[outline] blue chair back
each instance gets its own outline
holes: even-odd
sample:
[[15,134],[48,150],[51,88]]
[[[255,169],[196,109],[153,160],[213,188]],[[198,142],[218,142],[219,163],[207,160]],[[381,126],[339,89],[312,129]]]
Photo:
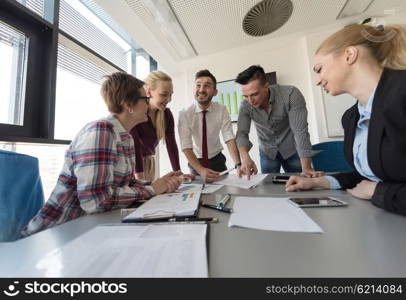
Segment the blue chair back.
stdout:
[[330,142],[325,142],[317,144],[312,146],[313,150],[322,150],[321,152],[312,157],[313,166],[315,170],[319,171],[330,172],[350,172],[354,170],[347,162],[344,156],[344,149],[343,151],[344,143],[341,141],[332,141]]
[[26,155],[8,151],[0,150],[0,241],[12,241],[18,239],[21,229],[32,219],[42,206],[44,202],[44,198],[41,180],[39,173],[39,164],[37,158]]

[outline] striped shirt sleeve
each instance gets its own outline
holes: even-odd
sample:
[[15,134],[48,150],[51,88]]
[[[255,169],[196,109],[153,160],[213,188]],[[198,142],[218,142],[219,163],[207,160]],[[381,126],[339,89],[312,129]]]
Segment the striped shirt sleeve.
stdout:
[[236,139],[238,148],[239,147],[247,147],[249,150],[252,146],[252,144],[249,139],[249,135],[251,123],[251,119],[248,106],[250,105],[244,101],[243,101],[240,106],[240,111],[238,117],[237,130]]
[[308,132],[307,111],[304,98],[300,91],[294,86],[289,96],[289,124],[294,136],[297,151],[300,158],[311,157],[319,152],[313,151],[310,140],[310,136]]

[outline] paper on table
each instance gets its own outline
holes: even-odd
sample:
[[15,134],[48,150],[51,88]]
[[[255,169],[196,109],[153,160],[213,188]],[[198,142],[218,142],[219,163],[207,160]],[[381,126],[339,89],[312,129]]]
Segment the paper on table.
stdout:
[[266,178],[268,174],[261,174],[251,175],[250,181],[249,179],[248,181],[247,176],[242,176],[244,177],[239,178],[237,174],[230,174],[224,179],[216,181],[216,184],[225,184],[223,185],[233,186],[241,188],[248,189],[260,183]]
[[202,194],[209,194],[213,193],[223,187],[225,185],[209,184],[205,184],[205,186],[203,190],[202,189]]
[[185,192],[170,193],[158,195],[155,196],[146,202],[130,214],[123,218],[123,222],[133,222],[140,219],[149,218],[157,216],[178,216],[182,217],[187,216],[193,216],[197,211],[201,194],[202,184],[196,184],[192,185],[186,185],[180,190]]
[[181,184],[177,190],[176,189],[175,193],[187,193],[197,191],[201,191],[203,185],[201,184]]
[[292,206],[294,205],[288,203],[288,198],[274,198],[252,197],[236,197],[233,206],[233,212],[229,220],[229,227],[234,226],[266,230],[297,232],[305,232],[322,233],[323,231],[301,208]]
[[37,263],[34,273],[28,272],[28,276],[39,277],[208,277],[208,271],[206,247],[206,238],[207,224],[169,224],[167,225],[139,225],[99,226],[84,234],[62,247],[47,254]]

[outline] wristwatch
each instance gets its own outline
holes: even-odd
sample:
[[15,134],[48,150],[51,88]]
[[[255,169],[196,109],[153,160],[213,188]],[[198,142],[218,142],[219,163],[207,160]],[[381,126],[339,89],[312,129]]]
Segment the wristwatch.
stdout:
[[236,169],[242,165],[241,162],[235,164],[235,169]]

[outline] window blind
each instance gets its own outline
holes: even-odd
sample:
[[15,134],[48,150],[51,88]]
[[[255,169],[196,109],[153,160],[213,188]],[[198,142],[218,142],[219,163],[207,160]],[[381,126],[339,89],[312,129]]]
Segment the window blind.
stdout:
[[32,11],[42,17],[44,17],[44,0],[17,0],[17,2],[18,2],[25,6]]
[[60,44],[58,44],[58,53],[57,66],[75,74],[91,81],[98,84],[101,84],[103,80],[103,76],[112,73],[104,69],[74,52]]
[[125,49],[124,49],[116,42],[91,22],[86,19],[79,11],[74,8],[65,0],[60,0],[60,8],[59,25],[60,29],[73,37],[123,70],[127,70],[127,54]]
[[25,42],[25,35],[21,32],[0,21],[0,42],[13,47],[23,46]]

